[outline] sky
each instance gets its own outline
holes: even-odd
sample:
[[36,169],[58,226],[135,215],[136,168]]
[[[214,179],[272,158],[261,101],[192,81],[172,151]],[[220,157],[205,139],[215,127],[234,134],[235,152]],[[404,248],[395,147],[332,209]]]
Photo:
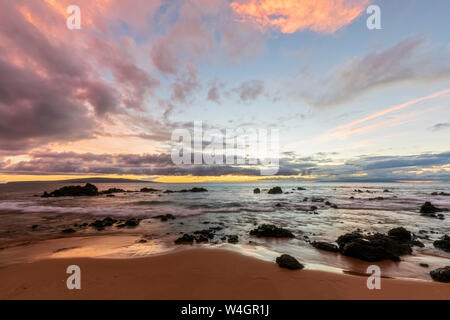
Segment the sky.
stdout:
[[[450,3],[446,0],[425,1],[417,0],[380,1],[364,0],[136,0],[128,2],[117,0],[0,0],[0,162],[0,182],[63,179],[83,177],[116,177],[171,182],[240,181],[274,180],[287,181],[404,181],[416,182],[450,181]],[[192,130],[195,121],[202,121],[203,127],[224,132],[229,129],[279,130],[279,153],[271,155],[279,161],[279,169],[274,176],[262,176],[260,166],[248,164],[176,165],[171,159],[172,133],[180,129]],[[381,29],[369,29],[367,7],[377,5],[380,9]],[[80,8],[81,29],[68,29],[66,21],[74,13],[66,9],[73,4]]]

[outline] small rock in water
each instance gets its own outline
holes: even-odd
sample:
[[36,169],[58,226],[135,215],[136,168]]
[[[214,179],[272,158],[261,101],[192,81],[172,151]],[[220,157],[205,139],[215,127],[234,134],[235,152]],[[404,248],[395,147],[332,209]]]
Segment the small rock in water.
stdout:
[[305,268],[304,267],[298,260],[291,256],[286,254],[284,254],[279,257],[276,258],[276,263],[282,268],[286,268],[292,270],[301,269]]
[[279,237],[294,238],[294,235],[288,230],[278,227],[274,225],[266,224],[262,224],[264,225],[261,225],[257,228],[250,231],[250,235],[254,235],[258,237]]
[[330,243],[324,242],[319,242],[315,241],[311,243],[312,246],[318,249],[333,252],[339,252],[339,250],[338,246],[335,245]]
[[436,207],[430,202],[425,202],[421,207],[420,212],[423,216],[436,217],[437,217],[436,214],[438,212],[444,211],[443,210]]
[[426,268],[430,267],[429,266],[428,264],[424,263],[420,263],[419,266]]
[[435,247],[442,250],[446,252],[450,252],[450,236],[446,235],[445,235],[439,240],[437,240],[433,242],[434,247]]
[[402,227],[398,227],[398,228],[391,229],[388,233],[389,236],[394,238],[399,241],[411,241],[412,239],[412,237],[411,232]]
[[187,244],[192,244],[195,238],[194,236],[187,234],[183,234],[183,236],[175,240],[175,244],[184,244],[189,243]]
[[227,241],[229,242],[227,243],[238,243],[239,240],[237,235],[230,235],[226,236],[228,237]]
[[258,188],[255,188],[253,191],[254,194],[258,194],[262,191]]
[[72,233],[76,232],[74,229],[70,228],[66,229],[65,229],[60,232],[64,233]]
[[281,188],[282,187],[277,186],[277,187],[272,188],[267,192],[270,194],[282,194],[283,192]]

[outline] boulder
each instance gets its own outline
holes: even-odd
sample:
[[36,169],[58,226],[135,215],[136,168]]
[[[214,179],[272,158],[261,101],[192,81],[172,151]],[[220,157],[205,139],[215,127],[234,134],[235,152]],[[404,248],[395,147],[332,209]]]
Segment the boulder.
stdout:
[[228,235],[227,238],[228,243],[230,243],[235,244],[233,243],[238,243],[239,239],[238,240],[238,235]]
[[441,282],[450,282],[450,266],[446,266],[446,267],[436,269],[431,271],[430,274],[433,280]]
[[450,236],[446,235],[445,235],[439,240],[437,240],[433,242],[434,247],[435,247],[442,250],[446,252],[450,252]]
[[80,196],[98,196],[99,194],[98,190],[96,186],[89,183],[88,183],[84,186],[65,186],[59,189],[55,190],[50,193],[44,192],[42,196],[40,196],[44,198],[49,197],[62,197],[73,196],[71,197]]
[[294,236],[290,231],[274,225],[268,224],[264,224],[259,226],[257,226],[259,227],[250,231],[250,235],[253,235],[259,237],[275,237],[279,238],[283,237],[290,238],[294,238]]
[[259,188],[255,188],[253,191],[254,194],[259,194],[261,192]]
[[407,242],[412,240],[412,237],[411,232],[402,227],[397,227],[399,228],[395,228],[388,231],[388,235],[393,238],[401,242]]
[[168,214],[164,215],[159,215],[152,218],[159,219],[163,222],[170,220],[174,220],[175,218],[176,217],[171,214]]
[[279,186],[271,188],[268,192],[268,194],[282,194],[283,192],[281,188],[282,187],[277,187]]
[[183,236],[175,240],[175,244],[184,244],[188,243],[192,244],[195,238],[194,237],[194,236],[187,234],[183,234]]
[[304,267],[298,260],[291,256],[286,254],[281,255],[281,256],[276,258],[276,263],[282,268],[286,268],[292,270],[301,269],[305,268]]
[[335,244],[324,242],[319,242],[315,241],[311,243],[312,246],[318,249],[326,251],[335,252],[339,252],[339,248]]
[[204,188],[200,187],[195,187],[191,189],[185,189],[178,191],[181,192],[208,192],[208,190]]
[[[371,262],[380,261],[388,259],[395,261],[399,261],[401,255],[411,254],[412,252],[411,242],[402,240],[391,236],[378,233],[371,235],[364,235],[358,232],[354,232],[341,235],[336,242],[338,243],[340,252],[345,255]],[[404,231],[398,231],[398,232],[404,236]],[[393,234],[398,235],[395,230]]]
[[299,191],[306,190],[306,188],[301,187],[297,187],[298,192]]
[[425,216],[436,217],[437,217],[436,214],[438,212],[444,211],[443,210],[436,207],[430,202],[425,202],[421,207],[420,211],[421,215]]

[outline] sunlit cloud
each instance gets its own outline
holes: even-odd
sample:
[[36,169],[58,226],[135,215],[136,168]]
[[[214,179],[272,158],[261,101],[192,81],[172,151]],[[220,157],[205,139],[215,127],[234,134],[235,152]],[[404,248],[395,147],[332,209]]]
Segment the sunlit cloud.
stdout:
[[371,0],[318,0],[314,1],[306,0],[287,0],[283,1],[275,0],[250,0],[248,1],[238,1],[231,3],[231,7],[240,17],[244,21],[249,21],[257,24],[264,28],[267,27],[278,29],[283,33],[293,33],[297,31],[309,29],[310,30],[323,33],[333,33],[337,30],[349,24],[359,16],[365,9]]

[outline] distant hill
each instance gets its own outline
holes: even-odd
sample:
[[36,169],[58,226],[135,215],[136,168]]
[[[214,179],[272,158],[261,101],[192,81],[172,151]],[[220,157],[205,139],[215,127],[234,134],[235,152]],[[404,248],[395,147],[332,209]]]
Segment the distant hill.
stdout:
[[71,179],[65,180],[43,181],[28,181],[12,182],[8,182],[8,184],[17,183],[34,183],[32,182],[39,183],[158,183],[153,181],[136,180],[132,179],[114,178],[93,177],[91,178],[85,178]]

